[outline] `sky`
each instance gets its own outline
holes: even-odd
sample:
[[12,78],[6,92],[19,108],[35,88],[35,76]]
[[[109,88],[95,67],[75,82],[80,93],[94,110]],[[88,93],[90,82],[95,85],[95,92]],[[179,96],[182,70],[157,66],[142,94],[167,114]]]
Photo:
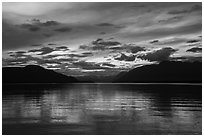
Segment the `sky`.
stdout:
[[173,2],[154,3],[124,2],[120,3],[114,2],[94,2],[96,3],[88,2],[85,3],[81,2],[76,3],[66,2],[51,3],[45,2],[29,3],[23,2],[3,2],[2,11],[2,58],[3,67],[8,67],[32,65],[38,65],[67,75],[78,76],[88,76],[92,75],[103,76],[115,75],[122,71],[127,71],[140,66],[157,63],[167,60],[180,61],[202,61],[202,2],[189,3],[181,2],[183,3]]

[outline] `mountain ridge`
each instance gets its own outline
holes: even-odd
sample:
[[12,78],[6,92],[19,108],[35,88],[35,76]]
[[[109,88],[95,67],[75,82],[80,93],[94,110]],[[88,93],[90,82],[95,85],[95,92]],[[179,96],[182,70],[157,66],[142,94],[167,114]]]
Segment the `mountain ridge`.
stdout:
[[124,74],[118,74],[118,78],[112,82],[115,83],[201,83],[202,81],[202,63],[200,62],[190,62],[170,61],[163,61],[162,63],[156,64],[147,65],[133,69],[129,71]]
[[5,83],[75,83],[79,82],[77,79],[71,76],[67,76],[60,73],[58,73],[52,70],[46,69],[40,66],[36,65],[28,65],[24,67],[3,67],[2,70],[2,82]]

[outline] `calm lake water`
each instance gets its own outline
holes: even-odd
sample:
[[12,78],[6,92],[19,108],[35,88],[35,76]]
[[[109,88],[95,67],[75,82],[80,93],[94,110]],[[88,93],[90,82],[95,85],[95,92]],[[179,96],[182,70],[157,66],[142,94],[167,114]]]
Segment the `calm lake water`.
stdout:
[[182,85],[147,85],[125,84],[62,84],[40,85],[31,84],[33,85],[8,85],[3,87],[2,106],[2,112],[3,124],[2,128],[3,134],[83,134],[151,134],[202,134],[202,86]]

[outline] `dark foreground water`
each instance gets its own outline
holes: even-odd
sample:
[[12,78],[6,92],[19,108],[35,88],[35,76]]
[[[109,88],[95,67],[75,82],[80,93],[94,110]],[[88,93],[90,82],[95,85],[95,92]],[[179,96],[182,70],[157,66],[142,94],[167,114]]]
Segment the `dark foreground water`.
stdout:
[[11,85],[3,86],[2,108],[3,126],[2,125],[3,134],[142,134],[202,134],[202,91],[201,86],[183,85],[157,85],[111,84],[70,84],[62,85],[58,84],[46,85],[33,85]]

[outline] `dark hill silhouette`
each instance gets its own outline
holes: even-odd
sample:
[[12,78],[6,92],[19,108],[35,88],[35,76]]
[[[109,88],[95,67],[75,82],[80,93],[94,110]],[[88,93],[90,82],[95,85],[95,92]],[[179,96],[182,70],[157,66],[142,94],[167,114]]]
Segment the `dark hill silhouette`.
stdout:
[[56,72],[52,70],[42,68],[42,67],[35,65],[29,65],[25,67],[4,67],[2,70],[2,82],[5,83],[74,83],[79,81],[76,78],[69,76],[64,75]]
[[200,62],[189,62],[171,61],[165,61],[158,64],[148,65],[136,68],[124,74],[120,74],[116,77],[119,77],[113,82],[123,83],[127,82],[128,83],[151,83],[149,82],[156,83],[201,83],[202,81],[202,63]]

